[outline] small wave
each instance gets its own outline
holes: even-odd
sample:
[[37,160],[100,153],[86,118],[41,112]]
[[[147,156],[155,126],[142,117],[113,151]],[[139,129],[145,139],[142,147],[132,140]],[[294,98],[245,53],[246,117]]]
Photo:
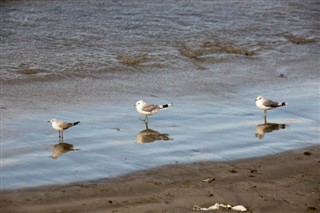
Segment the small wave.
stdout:
[[119,54],[118,53],[117,58],[122,64],[129,65],[137,65],[143,62],[148,60],[149,58],[146,54],[134,56],[130,56],[125,54]]
[[306,44],[313,43],[317,42],[317,40],[313,38],[308,38],[297,36],[290,34],[285,34],[284,37],[286,38],[291,42],[295,44]]
[[256,54],[256,52],[252,50],[247,49],[238,47],[230,42],[219,42],[205,41],[201,46],[197,48],[193,48],[185,44],[184,43],[180,49],[180,53],[181,55],[191,59],[194,59],[200,62],[211,62],[211,63],[224,61],[231,57],[229,56],[231,55],[235,55],[252,56]]

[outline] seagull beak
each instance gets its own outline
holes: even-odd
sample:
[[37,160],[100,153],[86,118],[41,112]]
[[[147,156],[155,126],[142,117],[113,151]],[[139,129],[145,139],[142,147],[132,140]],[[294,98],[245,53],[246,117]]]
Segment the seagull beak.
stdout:
[[50,123],[50,121],[47,121],[47,123]]

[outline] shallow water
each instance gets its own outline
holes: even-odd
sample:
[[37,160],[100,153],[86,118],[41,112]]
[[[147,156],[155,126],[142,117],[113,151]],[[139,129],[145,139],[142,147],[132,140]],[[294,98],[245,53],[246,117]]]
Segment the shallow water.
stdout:
[[107,105],[102,107],[55,113],[55,117],[71,121],[81,120],[81,124],[65,131],[63,144],[58,145],[58,134],[46,121],[50,119],[48,114],[42,114],[26,115],[13,120],[3,122],[2,153],[2,178],[3,188],[27,187],[48,184],[57,184],[85,180],[92,180],[102,178],[108,178],[134,171],[167,164],[188,163],[199,161],[218,161],[231,160],[265,155],[308,146],[319,144],[319,117],[311,116],[319,112],[319,102],[306,106],[299,104],[303,102],[308,102],[313,98],[317,97],[313,95],[302,98],[288,97],[286,101],[290,103],[289,107],[269,111],[267,125],[263,121],[263,111],[258,110],[248,98],[235,98],[231,100],[218,102],[212,101],[210,96],[177,99],[173,107],[149,118],[149,130],[145,130],[144,122],[139,117],[132,105]]
[[[269,1],[222,1],[168,2],[164,3],[136,1],[107,2],[93,1],[0,1],[1,26],[0,31],[1,64],[0,68],[1,84],[1,185],[3,189],[35,186],[47,184],[56,184],[113,177],[130,172],[166,164],[229,160],[265,155],[318,144],[320,131],[319,78],[319,1],[293,1],[289,3]],[[132,105],[141,98],[151,102],[160,103],[174,102],[174,107],[151,117],[148,131]],[[254,100],[259,95],[290,103],[287,107],[268,112],[268,125],[263,125],[263,112],[255,107]],[[81,124],[66,131],[64,144],[58,144],[58,135],[47,122],[52,118],[73,121],[81,120]]]

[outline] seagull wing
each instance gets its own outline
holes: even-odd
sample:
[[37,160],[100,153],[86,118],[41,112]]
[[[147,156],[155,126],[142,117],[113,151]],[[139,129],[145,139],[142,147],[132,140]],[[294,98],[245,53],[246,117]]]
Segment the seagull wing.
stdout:
[[142,110],[148,112],[152,112],[156,110],[159,110],[160,109],[159,105],[151,104],[145,104],[142,108]]
[[267,107],[279,107],[280,106],[279,102],[275,102],[271,100],[267,99],[265,101],[264,99],[263,105]]
[[60,127],[65,130],[66,129],[67,129],[72,126],[74,126],[74,124],[72,123],[64,122],[60,124],[59,123],[59,127]]

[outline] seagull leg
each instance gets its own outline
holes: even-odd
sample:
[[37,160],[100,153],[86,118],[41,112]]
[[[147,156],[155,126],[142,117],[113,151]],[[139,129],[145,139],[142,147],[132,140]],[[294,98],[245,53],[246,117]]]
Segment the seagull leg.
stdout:
[[146,114],[145,118],[145,122],[147,125],[148,121],[148,116]]
[[264,122],[266,125],[267,121],[267,112],[268,111],[264,110]]
[[148,123],[146,121],[145,125],[147,130],[150,129],[148,127]]
[[61,141],[61,131],[58,131],[59,135],[59,144]]

